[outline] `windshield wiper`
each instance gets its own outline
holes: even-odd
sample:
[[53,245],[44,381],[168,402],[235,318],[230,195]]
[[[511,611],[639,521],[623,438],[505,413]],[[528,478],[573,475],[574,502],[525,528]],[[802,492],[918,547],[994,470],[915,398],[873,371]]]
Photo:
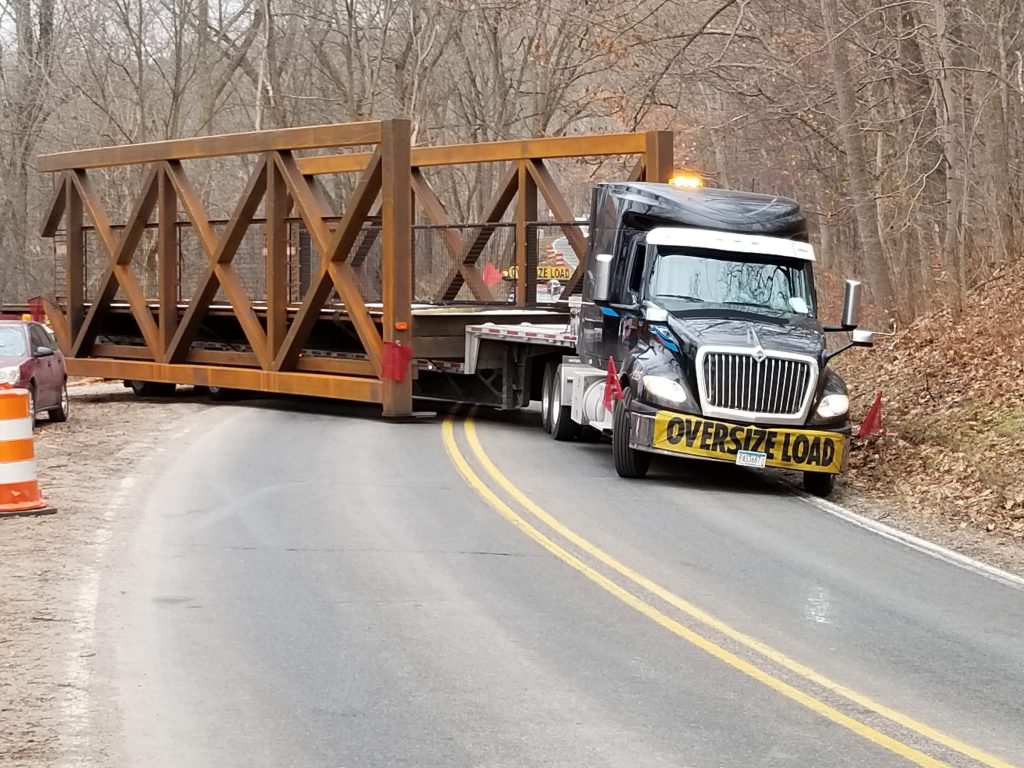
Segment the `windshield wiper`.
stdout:
[[773,307],[764,304],[748,302],[734,301],[725,301],[721,304],[728,305],[743,306],[750,307],[754,307],[760,309],[773,309]]
[[692,302],[703,303],[704,300],[697,297],[689,296],[685,295],[665,294],[658,294],[657,297],[660,298],[679,299]]

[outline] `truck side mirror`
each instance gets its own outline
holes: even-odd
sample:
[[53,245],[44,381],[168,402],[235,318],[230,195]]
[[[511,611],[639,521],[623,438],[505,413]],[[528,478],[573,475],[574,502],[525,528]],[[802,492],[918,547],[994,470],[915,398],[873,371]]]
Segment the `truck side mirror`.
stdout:
[[613,258],[613,254],[597,254],[595,257],[594,272],[593,270],[594,280],[593,293],[592,297],[595,302],[606,302],[610,300],[611,292]]
[[841,324],[844,330],[851,330],[857,327],[859,323],[859,319],[861,288],[862,285],[860,281],[849,279],[845,281],[845,289],[843,310]]

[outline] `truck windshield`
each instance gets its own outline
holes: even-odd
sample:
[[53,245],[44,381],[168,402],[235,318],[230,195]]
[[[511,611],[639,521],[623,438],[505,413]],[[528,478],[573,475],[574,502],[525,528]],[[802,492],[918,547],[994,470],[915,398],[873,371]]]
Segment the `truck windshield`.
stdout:
[[811,289],[811,276],[808,262],[771,256],[700,249],[659,246],[651,268],[648,291],[651,298],[666,305],[698,302],[747,306],[793,314],[808,315],[813,313],[813,297]]

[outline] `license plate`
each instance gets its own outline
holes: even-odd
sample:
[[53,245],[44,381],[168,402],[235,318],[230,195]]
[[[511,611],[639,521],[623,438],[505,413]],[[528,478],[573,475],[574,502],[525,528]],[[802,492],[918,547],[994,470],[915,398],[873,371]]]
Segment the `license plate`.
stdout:
[[740,466],[758,468],[763,468],[766,466],[767,454],[763,452],[758,452],[742,450],[737,452],[736,457],[736,464]]

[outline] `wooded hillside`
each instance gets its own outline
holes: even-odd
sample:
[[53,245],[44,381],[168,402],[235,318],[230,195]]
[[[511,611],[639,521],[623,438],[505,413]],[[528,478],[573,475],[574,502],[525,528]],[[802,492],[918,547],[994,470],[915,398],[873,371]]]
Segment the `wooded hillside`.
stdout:
[[[856,275],[870,283],[875,305],[905,320],[946,303],[957,317],[969,287],[1018,254],[1021,217],[1024,90],[1021,0],[524,0],[517,2],[442,0],[7,0],[0,29],[0,301],[18,301],[53,288],[52,252],[38,237],[39,215],[52,181],[33,170],[38,153],[81,147],[284,126],[402,116],[411,118],[419,145],[630,129],[671,128],[677,131],[676,157],[716,185],[776,192],[799,198],[812,215],[823,266],[834,275]],[[489,192],[486,174],[477,172],[445,180],[466,209],[452,214],[470,216]]]

